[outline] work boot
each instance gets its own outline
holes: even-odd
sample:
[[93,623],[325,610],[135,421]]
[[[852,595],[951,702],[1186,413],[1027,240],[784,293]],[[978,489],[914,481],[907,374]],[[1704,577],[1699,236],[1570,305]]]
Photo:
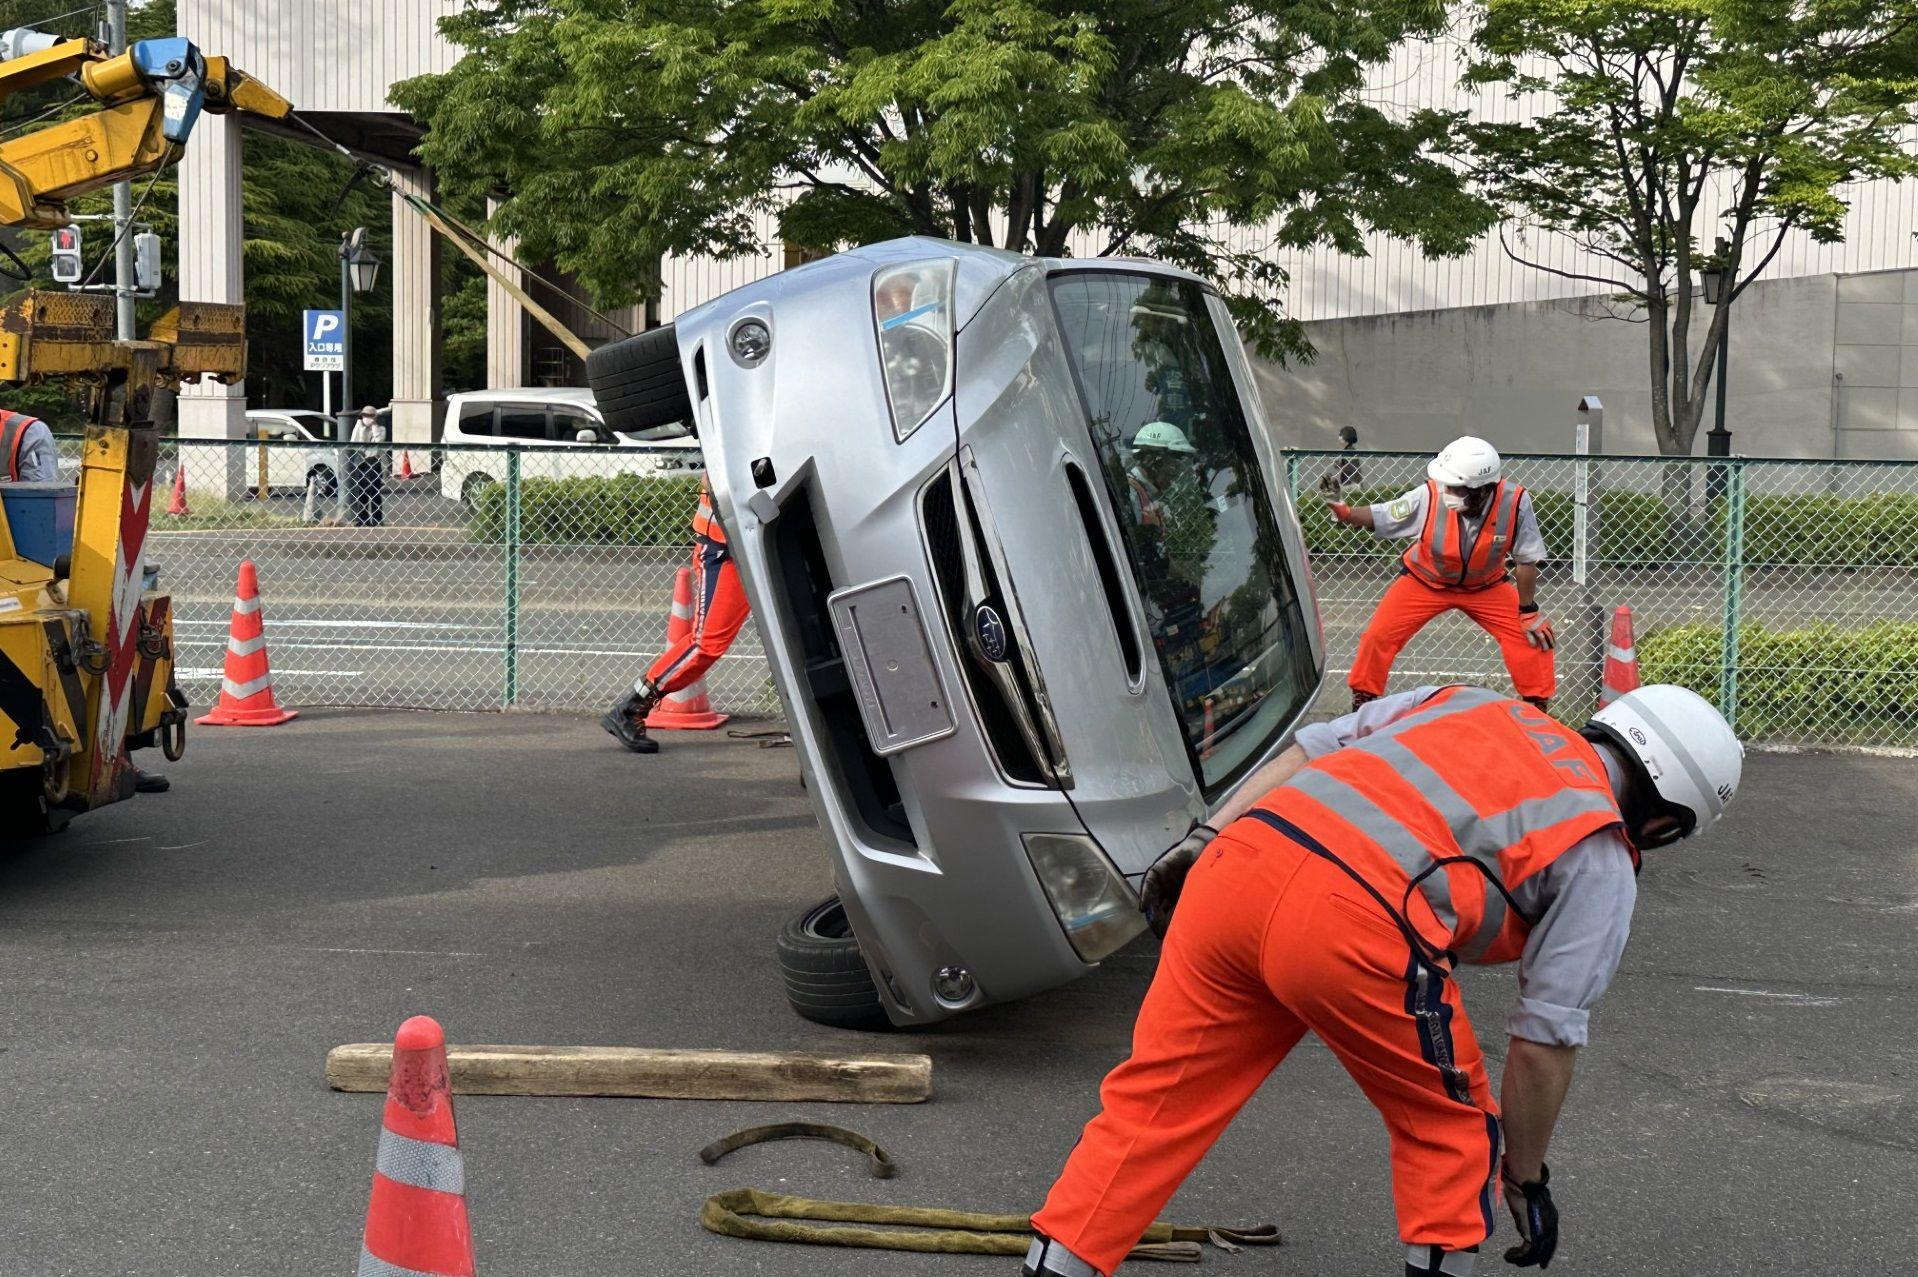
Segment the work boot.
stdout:
[[630,751],[639,754],[654,754],[658,752],[659,744],[646,733],[645,720],[658,698],[658,693],[650,684],[642,681],[636,688],[602,716],[601,725]]
[[133,787],[135,792],[145,794],[167,792],[170,788],[170,781],[164,774],[145,770],[136,765],[130,765],[133,778]]
[[1460,1251],[1447,1251],[1437,1246],[1425,1245],[1412,1245],[1407,1247],[1405,1270],[1406,1277],[1469,1277],[1473,1272],[1478,1247]]
[[1527,704],[1528,703],[1542,712],[1549,714],[1550,698],[1533,697],[1528,696],[1523,698]]
[[1366,704],[1378,698],[1378,694],[1353,689],[1351,708],[1354,713]]

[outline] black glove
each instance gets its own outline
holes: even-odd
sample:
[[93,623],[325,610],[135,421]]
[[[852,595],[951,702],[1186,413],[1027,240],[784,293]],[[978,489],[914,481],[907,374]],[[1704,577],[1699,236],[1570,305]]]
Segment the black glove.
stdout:
[[1522,1241],[1505,1252],[1505,1261],[1519,1267],[1548,1267],[1557,1247],[1559,1214],[1548,1187],[1549,1169],[1541,1162],[1539,1178],[1535,1181],[1522,1183],[1513,1178],[1508,1169],[1501,1167],[1501,1178],[1506,1202]]
[[1154,934],[1162,940],[1165,936],[1188,873],[1217,832],[1208,825],[1201,824],[1196,826],[1177,844],[1162,855],[1147,872],[1141,890],[1141,907]]

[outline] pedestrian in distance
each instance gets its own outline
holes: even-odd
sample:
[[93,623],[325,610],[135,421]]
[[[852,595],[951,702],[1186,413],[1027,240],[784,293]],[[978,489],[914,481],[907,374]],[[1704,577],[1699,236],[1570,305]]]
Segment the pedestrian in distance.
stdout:
[[1389,502],[1358,507],[1346,505],[1338,476],[1328,473],[1319,483],[1331,516],[1342,524],[1365,528],[1382,538],[1412,541],[1401,557],[1400,574],[1388,589],[1362,634],[1348,681],[1355,709],[1383,694],[1396,656],[1419,631],[1444,612],[1461,610],[1496,640],[1517,694],[1544,711],[1555,691],[1555,632],[1536,599],[1539,565],[1548,555],[1529,493],[1502,475],[1502,461],[1494,446],[1469,435],[1451,442],[1427,465],[1428,482]]
[[1349,424],[1340,427],[1338,433],[1341,455],[1338,460],[1335,472],[1339,483],[1345,487],[1357,487],[1363,483],[1363,466],[1355,451],[1359,442],[1359,435],[1356,429]]
[[[349,470],[350,474],[349,501],[353,522],[359,526],[378,526],[383,524],[384,451],[362,447],[349,453]],[[363,406],[350,434],[349,442],[356,445],[378,445],[386,442],[386,428],[379,422],[377,410],[371,404]]]
[[52,433],[46,422],[28,415],[0,409],[0,478],[10,482],[39,483],[59,481],[58,456]]
[[702,475],[697,505],[691,525],[693,536],[693,611],[691,627],[682,639],[668,646],[622,699],[602,716],[601,725],[633,753],[654,754],[659,743],[648,735],[645,721],[660,699],[696,683],[730,649],[750,611],[719,517],[715,511],[709,481]]
[[[1557,1249],[1561,1222],[1545,1160],[1593,1007],[1612,979],[1628,937],[1641,853],[1702,833],[1718,820],[1740,785],[1743,751],[1726,720],[1695,692],[1660,684],[1626,693],[1574,732],[1531,705],[1478,687],[1416,688],[1300,731],[1295,744],[1255,772],[1218,815],[1220,833],[1201,824],[1147,872],[1141,903],[1165,945],[1137,1018],[1131,1055],[1104,1080],[1101,1103],[1034,1221],[1027,1277],[1109,1276],[1253,1093],[1308,1032],[1323,1040],[1388,1126],[1393,1190],[1406,1277],[1469,1275],[1501,1194],[1519,1235],[1503,1257],[1516,1267],[1548,1266]],[[1506,1024],[1510,1042],[1496,1100],[1453,973],[1459,963],[1518,963],[1520,997]]]

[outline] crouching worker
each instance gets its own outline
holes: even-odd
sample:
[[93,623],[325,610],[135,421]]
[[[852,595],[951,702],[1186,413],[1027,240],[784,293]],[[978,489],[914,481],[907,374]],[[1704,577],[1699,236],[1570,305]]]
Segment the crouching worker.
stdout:
[[1554,631],[1535,598],[1539,567],[1547,553],[1529,493],[1502,475],[1502,460],[1493,445],[1468,435],[1449,444],[1428,464],[1428,482],[1387,503],[1356,507],[1344,504],[1339,479],[1329,473],[1320,485],[1332,516],[1341,523],[1366,528],[1382,538],[1413,541],[1401,557],[1401,573],[1385,594],[1362,635],[1349,679],[1353,709],[1382,694],[1396,656],[1422,628],[1444,612],[1460,609],[1496,640],[1517,694],[1544,710],[1555,690]]
[[[1501,1195],[1519,1231],[1505,1258],[1519,1267],[1548,1264],[1560,1234],[1545,1158],[1593,1007],[1614,974],[1628,935],[1640,852],[1702,832],[1718,819],[1739,785],[1743,751],[1725,720],[1701,697],[1672,685],[1626,693],[1576,732],[1529,705],[1474,686],[1406,691],[1299,733],[1298,742],[1259,771],[1220,814],[1222,833],[1201,825],[1146,875],[1142,902],[1165,947],[1136,1022],[1132,1055],[1104,1080],[1101,1103],[1037,1216],[1025,1273],[1077,1277],[1111,1273],[1250,1096],[1308,1031],[1320,1037],[1381,1114],[1390,1135],[1392,1180],[1406,1275],[1469,1275]],[[1458,963],[1519,963],[1521,996],[1511,1015],[1500,1099],[1495,1101],[1452,970]]]
[[714,510],[709,482],[703,476],[693,523],[693,611],[690,629],[682,639],[669,645],[628,693],[601,717],[601,725],[633,753],[657,753],[659,744],[646,733],[646,719],[661,698],[694,684],[729,650],[750,611],[720,520]]

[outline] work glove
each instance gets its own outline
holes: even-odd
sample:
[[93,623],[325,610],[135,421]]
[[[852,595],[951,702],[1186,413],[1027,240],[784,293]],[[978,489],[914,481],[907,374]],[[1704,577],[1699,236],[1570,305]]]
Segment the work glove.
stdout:
[[1557,1247],[1559,1215],[1548,1186],[1550,1170],[1541,1162],[1539,1177],[1536,1181],[1521,1183],[1512,1176],[1508,1168],[1501,1166],[1501,1180],[1505,1198],[1521,1241],[1505,1252],[1505,1261],[1519,1267],[1548,1267]]
[[1318,490],[1327,505],[1328,511],[1337,521],[1345,522],[1351,512],[1351,507],[1342,501],[1342,486],[1335,472],[1327,471],[1318,481]]
[[1162,855],[1147,872],[1141,890],[1141,907],[1155,936],[1163,940],[1189,871],[1218,832],[1208,825],[1198,824],[1181,841]]
[[1529,612],[1521,607],[1521,618],[1524,626],[1526,639],[1536,649],[1549,651],[1555,648],[1556,642],[1555,631],[1550,622],[1534,603]]

